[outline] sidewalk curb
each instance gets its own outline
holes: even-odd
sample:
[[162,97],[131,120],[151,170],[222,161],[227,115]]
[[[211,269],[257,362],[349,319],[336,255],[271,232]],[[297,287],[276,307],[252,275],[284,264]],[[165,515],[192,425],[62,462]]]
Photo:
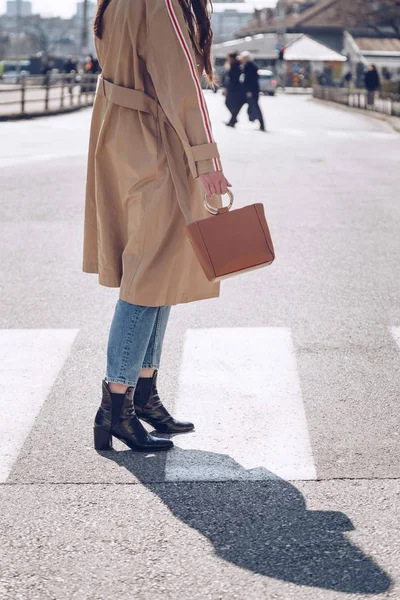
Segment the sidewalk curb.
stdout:
[[18,114],[0,115],[0,122],[26,120],[28,120],[45,117],[54,116],[65,114],[73,113],[87,108],[91,108],[94,104],[90,103],[89,104],[82,106],[67,107],[62,109],[44,111],[33,113]]
[[337,103],[332,101],[324,100],[312,97],[310,100],[319,104],[323,105],[327,105],[338,110],[342,110],[363,116],[370,117],[388,123],[396,132],[400,133],[400,118],[390,116],[382,113],[378,113],[373,111],[351,107]]

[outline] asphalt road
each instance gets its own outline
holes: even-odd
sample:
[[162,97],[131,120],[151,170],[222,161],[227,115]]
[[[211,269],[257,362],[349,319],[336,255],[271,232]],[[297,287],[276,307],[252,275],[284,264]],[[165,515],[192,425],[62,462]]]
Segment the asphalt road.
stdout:
[[[92,448],[92,422],[99,399],[107,332],[118,292],[99,287],[94,276],[80,274],[85,161],[90,111],[29,122],[0,124],[0,324],[0,383],[2,388],[0,444],[0,600],[72,599],[273,600],[400,599],[400,457],[399,434],[400,345],[399,176],[400,138],[386,123],[314,102],[309,97],[285,96],[261,99],[269,131],[263,134],[242,115],[235,131],[224,126],[226,115],[221,95],[206,94],[227,175],[233,183],[238,205],[263,200],[276,247],[277,259],[273,267],[224,282],[221,299],[174,308],[167,335],[160,385],[166,405],[199,423],[199,435],[175,437],[176,449],[168,455],[138,455],[118,446],[114,453],[97,454]],[[296,459],[296,452],[304,458],[304,469]]]

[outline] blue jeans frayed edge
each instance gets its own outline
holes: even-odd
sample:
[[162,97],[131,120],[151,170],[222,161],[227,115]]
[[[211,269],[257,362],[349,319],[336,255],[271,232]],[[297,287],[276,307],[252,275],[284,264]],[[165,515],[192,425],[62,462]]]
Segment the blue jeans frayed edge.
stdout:
[[105,379],[108,384],[111,383],[120,384],[129,387],[135,387],[137,386],[137,382],[133,383],[122,379],[120,378],[110,378],[106,377]]
[[[127,385],[129,387],[136,387],[137,383],[137,382],[133,383],[129,382],[125,379],[121,377],[112,378],[106,376],[105,379],[107,383],[115,383],[123,385]],[[159,369],[159,365],[153,364],[144,364],[141,369],[152,369],[157,370]]]

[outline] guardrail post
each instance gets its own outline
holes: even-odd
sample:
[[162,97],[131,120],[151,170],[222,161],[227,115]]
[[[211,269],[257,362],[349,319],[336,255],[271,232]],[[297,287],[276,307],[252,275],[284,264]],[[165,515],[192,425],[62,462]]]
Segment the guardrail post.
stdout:
[[50,78],[50,74],[48,73],[45,78],[45,110],[46,112],[49,110],[49,106]]
[[82,77],[80,81],[79,90],[77,97],[77,102],[78,106],[81,106],[82,102],[82,96],[84,91],[85,81],[85,75],[82,75]]
[[65,84],[65,80],[64,75],[62,75],[61,86],[61,92],[60,107],[61,109],[64,108],[64,102]]
[[21,114],[23,115],[25,114],[26,94],[26,79],[27,78],[23,77],[21,79]]

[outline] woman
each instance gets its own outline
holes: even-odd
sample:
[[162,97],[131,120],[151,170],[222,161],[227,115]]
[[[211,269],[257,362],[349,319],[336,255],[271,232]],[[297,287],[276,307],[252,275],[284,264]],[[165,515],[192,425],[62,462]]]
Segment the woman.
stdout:
[[107,357],[107,372],[103,387],[102,402],[95,420],[95,449],[110,449],[113,435],[133,449],[144,450],[169,449],[174,444],[168,439],[155,437],[147,433],[139,419],[149,422],[158,432],[169,433],[191,431],[194,424],[174,420],[161,402],[157,390],[157,377],[163,340],[172,305],[219,296],[219,285],[208,282],[185,235],[185,223],[206,217],[203,195],[225,194],[229,184],[220,167],[218,149],[212,137],[210,122],[198,79],[205,69],[210,82],[213,78],[210,55],[212,40],[207,0],[100,0],[95,21],[95,42],[102,73],[99,79],[91,129],[85,220],[84,271],[99,274],[100,284],[121,289],[110,333]]
[[230,127],[235,127],[238,115],[241,109],[246,102],[246,97],[244,87],[241,81],[242,73],[241,63],[238,57],[238,52],[233,52],[228,55],[227,67],[224,77],[224,91],[226,98],[226,105],[231,114],[231,118],[226,125]]

